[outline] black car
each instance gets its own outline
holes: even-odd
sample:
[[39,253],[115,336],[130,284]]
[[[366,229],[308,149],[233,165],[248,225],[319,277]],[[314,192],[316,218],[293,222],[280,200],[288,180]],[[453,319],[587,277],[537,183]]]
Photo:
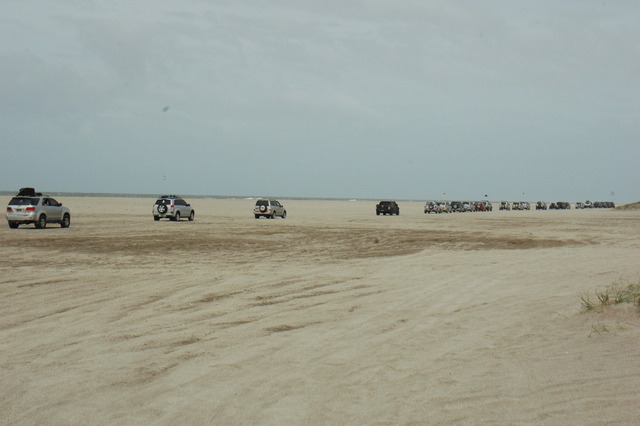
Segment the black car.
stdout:
[[547,210],[547,208],[548,208],[546,203],[542,201],[538,201],[536,204],[536,210]]
[[561,201],[557,201],[559,202],[551,203],[551,206],[550,204],[549,209],[556,210],[570,209],[571,207],[570,203]]
[[451,211],[454,212],[463,212],[464,210],[464,206],[463,202],[459,201],[453,201],[450,203],[451,207]]
[[400,212],[398,204],[394,201],[380,201],[376,206],[376,214],[378,215],[382,214],[387,215],[387,214],[392,215],[399,215]]

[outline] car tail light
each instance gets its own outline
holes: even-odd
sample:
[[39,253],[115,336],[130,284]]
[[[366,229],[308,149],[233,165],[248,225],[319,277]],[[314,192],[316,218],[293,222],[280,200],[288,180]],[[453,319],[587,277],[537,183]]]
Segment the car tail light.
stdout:
[[25,211],[30,212],[35,211],[35,207],[27,207],[25,210]]
[[6,211],[8,212],[12,212],[12,208],[11,207],[7,207]]

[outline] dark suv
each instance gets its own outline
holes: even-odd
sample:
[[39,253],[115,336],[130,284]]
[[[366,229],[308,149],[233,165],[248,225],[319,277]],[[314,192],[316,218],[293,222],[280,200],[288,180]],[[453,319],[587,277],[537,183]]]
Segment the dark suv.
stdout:
[[174,195],[165,195],[159,197],[152,208],[152,213],[155,221],[158,221],[162,218],[168,218],[173,221],[178,221],[185,216],[189,221],[193,221],[195,217],[195,210],[186,201],[179,197]]
[[394,201],[380,201],[376,206],[376,214],[378,215],[382,214],[387,215],[387,214],[392,215],[400,215],[399,205]]
[[451,204],[451,211],[454,212],[463,212],[464,210],[464,206],[463,202],[459,201],[452,201]]
[[538,201],[536,204],[536,210],[547,210],[547,208],[548,208],[546,203],[542,201]]

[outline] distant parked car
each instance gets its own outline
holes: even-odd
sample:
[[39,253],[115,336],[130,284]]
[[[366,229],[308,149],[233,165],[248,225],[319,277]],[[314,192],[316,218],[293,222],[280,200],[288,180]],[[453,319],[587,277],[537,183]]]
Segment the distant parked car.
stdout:
[[512,205],[512,210],[530,210],[530,205],[528,202],[524,201],[522,202],[513,202]]
[[570,209],[571,207],[570,203],[561,201],[559,201],[555,203],[555,209]]
[[183,199],[175,195],[163,195],[158,198],[154,204],[152,209],[152,213],[155,221],[158,221],[162,218],[167,218],[173,221],[178,221],[182,218],[188,218],[189,222],[195,220],[195,210]]
[[547,204],[543,201],[538,201],[536,204],[536,210],[547,210]]
[[492,204],[488,201],[477,201],[473,203],[473,211],[492,211]]
[[380,201],[376,206],[376,214],[378,215],[382,214],[385,215],[389,214],[390,215],[400,215],[400,210],[398,204],[394,201]]
[[432,213],[438,213],[438,206],[436,202],[432,201],[428,201],[425,203],[424,212],[425,214]]
[[285,208],[280,202],[276,200],[264,199],[257,200],[253,211],[256,219],[258,219],[263,216],[265,217],[274,219],[279,216],[285,219],[287,215],[287,212]]
[[510,203],[505,201],[501,201],[500,205],[499,210],[507,210],[507,211],[511,210],[511,206]]
[[449,202],[437,202],[437,212],[440,213],[450,213],[451,211],[451,207]]
[[594,206],[592,202],[588,200],[584,202],[583,207],[584,208],[593,208]]
[[451,208],[451,212],[462,212],[464,211],[464,207],[463,202],[459,201],[452,201],[450,204]]
[[575,205],[575,209],[582,209],[584,208],[584,204],[581,202],[576,202]]
[[58,223],[62,228],[66,228],[70,227],[71,215],[70,209],[60,203],[51,197],[40,193],[36,193],[33,188],[22,188],[15,197],[9,201],[6,212],[6,217],[10,228],[14,229],[22,225],[34,223],[36,228],[41,229],[46,227],[47,223]]

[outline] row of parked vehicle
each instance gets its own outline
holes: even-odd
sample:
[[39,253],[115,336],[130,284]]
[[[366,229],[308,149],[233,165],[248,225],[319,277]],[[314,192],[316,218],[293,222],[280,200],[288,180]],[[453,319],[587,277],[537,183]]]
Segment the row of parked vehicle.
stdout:
[[[531,206],[529,202],[523,201],[517,201],[513,202],[501,201],[500,205],[499,210],[511,211],[512,210],[531,210]],[[537,207],[541,206],[541,203],[544,204],[543,202],[538,202],[536,205],[536,209],[540,209]],[[545,208],[546,210],[546,203]]]
[[615,203],[611,201],[598,201],[592,202],[588,200],[584,202],[577,202],[575,206],[576,209],[603,208],[615,208]]
[[488,201],[450,201],[452,202],[444,201],[427,201],[424,207],[424,214],[435,213],[471,212],[486,211],[493,211],[493,205]]
[[[64,228],[69,228],[71,221],[71,213],[70,209],[49,196],[37,192],[32,188],[22,188],[10,201],[7,207],[6,215],[9,227],[15,229],[21,225],[34,224],[36,228],[44,228],[51,223],[59,224]],[[174,195],[163,195],[157,198],[152,208],[153,220],[168,219],[175,222],[184,219],[191,221],[195,220],[195,209],[181,197]],[[489,201],[427,201],[424,207],[424,213],[439,213],[492,211],[493,207]],[[263,217],[274,219],[278,217],[287,218],[287,212],[285,208],[279,201],[271,199],[257,199],[252,213],[256,219]],[[376,206],[376,215],[400,215],[400,207],[396,201],[380,201]],[[526,202],[510,202],[502,201],[499,210],[530,210],[530,204]],[[559,209],[570,209],[571,205],[567,202],[555,202],[548,205],[540,200],[536,205],[536,210]],[[576,203],[576,208],[615,208],[614,202],[593,202],[587,201],[583,203]]]
[[[571,203],[564,201],[553,202],[548,205],[543,201],[538,201],[535,206],[536,210],[560,210],[571,209]],[[576,209],[594,208],[615,208],[615,203],[610,201],[604,202],[592,202],[588,200],[584,202],[578,202],[574,205]],[[516,202],[510,203],[502,200],[499,210],[530,210],[530,204],[527,202]]]
[[571,204],[568,202],[560,201],[551,203],[547,206],[546,202],[540,201],[539,200],[536,204],[536,210],[560,210],[571,209]]
[[[454,201],[450,202],[440,201],[427,201],[424,208],[424,213],[442,213],[459,212],[482,211],[492,211],[492,204],[487,201],[464,202]],[[543,201],[538,201],[535,206],[535,210],[560,210],[571,209],[571,203],[562,201],[553,202],[548,205]],[[509,211],[514,210],[531,210],[531,203],[524,201],[514,201],[516,202],[501,201],[499,210]],[[584,202],[576,202],[575,209],[598,208],[615,208],[615,203],[610,201],[604,202],[593,202],[588,201]]]

